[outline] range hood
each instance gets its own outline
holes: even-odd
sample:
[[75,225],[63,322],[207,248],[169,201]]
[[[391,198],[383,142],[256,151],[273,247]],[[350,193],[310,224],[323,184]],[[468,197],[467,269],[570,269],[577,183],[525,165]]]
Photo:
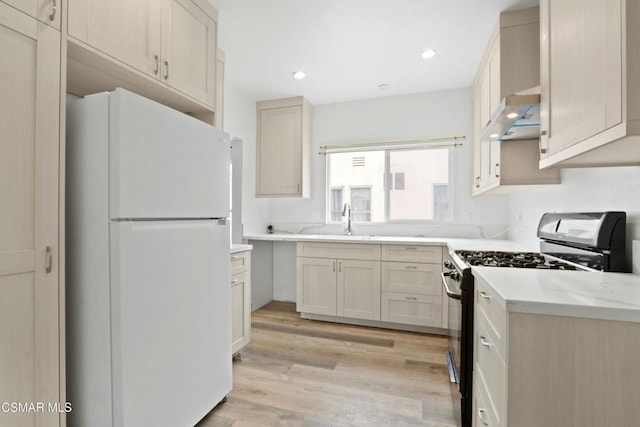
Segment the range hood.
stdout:
[[481,136],[481,141],[486,141],[497,140],[504,141],[530,139],[538,139],[540,131],[540,86],[505,97],[491,117],[489,124],[485,129]]

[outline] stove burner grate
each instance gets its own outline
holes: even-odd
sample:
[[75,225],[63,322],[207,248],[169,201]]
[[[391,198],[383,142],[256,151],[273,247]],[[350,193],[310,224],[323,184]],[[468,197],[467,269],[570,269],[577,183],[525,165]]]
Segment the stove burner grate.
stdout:
[[579,270],[574,266],[561,261],[550,259],[542,254],[533,252],[513,252],[491,251],[455,251],[461,258],[471,266],[488,266],[518,268],[530,268],[560,270]]

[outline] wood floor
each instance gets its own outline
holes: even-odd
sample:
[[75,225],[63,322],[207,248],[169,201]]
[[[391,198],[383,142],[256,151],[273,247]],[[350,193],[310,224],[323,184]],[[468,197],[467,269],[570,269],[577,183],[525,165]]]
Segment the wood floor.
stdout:
[[197,427],[250,426],[455,426],[445,355],[447,342],[445,337],[304,320],[296,313],[294,304],[273,302],[253,313],[252,320],[252,340],[233,364],[234,387],[226,402],[221,404],[199,423]]

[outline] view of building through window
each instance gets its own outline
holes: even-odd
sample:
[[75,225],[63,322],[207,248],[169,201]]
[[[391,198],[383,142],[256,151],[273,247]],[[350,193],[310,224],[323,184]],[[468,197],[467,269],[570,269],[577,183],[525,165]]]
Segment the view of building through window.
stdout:
[[328,170],[329,208],[328,217],[330,221],[340,221],[344,204],[349,202],[352,212],[352,222],[424,221],[429,220],[444,221],[450,218],[449,205],[449,148],[439,149],[389,150],[334,153],[328,154]]

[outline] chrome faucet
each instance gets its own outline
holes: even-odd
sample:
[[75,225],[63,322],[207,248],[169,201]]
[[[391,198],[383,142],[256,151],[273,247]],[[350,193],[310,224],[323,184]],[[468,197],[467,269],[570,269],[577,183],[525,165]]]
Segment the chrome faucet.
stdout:
[[351,235],[351,208],[349,204],[350,203],[345,203],[342,211],[342,215],[343,227],[346,235]]

